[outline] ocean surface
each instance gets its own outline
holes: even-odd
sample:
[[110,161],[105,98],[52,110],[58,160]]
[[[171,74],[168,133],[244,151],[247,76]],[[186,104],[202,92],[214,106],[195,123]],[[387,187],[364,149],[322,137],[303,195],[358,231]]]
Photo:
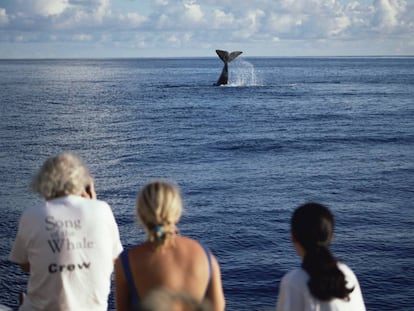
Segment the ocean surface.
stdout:
[[[98,197],[110,203],[119,226],[123,244],[127,247],[145,240],[144,233],[135,220],[134,205],[137,192],[145,184],[156,177],[174,180],[182,190],[185,212],[179,225],[181,234],[203,241],[211,247],[221,266],[228,311],[273,310],[277,299],[279,282],[284,273],[301,264],[290,241],[289,222],[293,209],[307,201],[317,201],[330,206],[336,217],[336,230],[332,250],[336,257],[348,264],[358,276],[368,310],[397,311],[414,309],[414,58],[250,58],[243,55],[230,64],[229,86],[214,87],[223,66],[218,58],[71,60],[0,60],[0,303],[16,309],[18,293],[25,290],[27,276],[7,260],[22,210],[41,200],[29,190],[30,179],[47,157],[65,150],[75,151],[86,161],[95,177]],[[110,295],[110,309],[114,308],[113,294]]]

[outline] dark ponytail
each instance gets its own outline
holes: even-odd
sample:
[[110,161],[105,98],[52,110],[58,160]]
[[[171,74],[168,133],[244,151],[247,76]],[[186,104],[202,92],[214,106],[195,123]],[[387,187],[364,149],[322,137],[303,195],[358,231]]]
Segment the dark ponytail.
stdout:
[[332,214],[329,209],[322,205],[317,203],[307,203],[296,209],[291,220],[291,227],[293,238],[305,249],[305,255],[303,259],[302,267],[309,275],[308,287],[312,295],[318,299],[325,301],[337,298],[348,300],[350,293],[354,290],[346,287],[346,282],[345,277],[341,270],[338,268],[336,260],[329,250],[328,247],[332,239],[334,226],[334,219]]

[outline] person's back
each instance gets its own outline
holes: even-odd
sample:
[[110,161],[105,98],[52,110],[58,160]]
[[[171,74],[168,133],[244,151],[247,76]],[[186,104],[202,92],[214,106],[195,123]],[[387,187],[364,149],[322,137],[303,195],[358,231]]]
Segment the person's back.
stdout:
[[[10,257],[11,261],[18,263],[30,273],[27,292],[20,310],[100,310],[107,310],[107,301],[110,289],[110,279],[113,268],[113,262],[122,250],[117,226],[110,207],[105,202],[97,200],[92,183],[90,192],[92,197],[88,199],[85,191],[64,191],[59,195],[45,195],[46,202],[37,206],[29,208],[24,211],[20,220],[18,232]],[[56,171],[63,170],[69,177],[71,171],[76,170],[71,166],[62,169],[61,164],[66,161],[80,165],[72,155],[64,154],[50,160],[50,168],[43,168],[40,173],[42,181],[55,178],[55,182],[46,182],[56,186],[62,178],[61,173],[57,174]],[[42,191],[50,186],[42,186]],[[82,189],[87,185],[82,185]]]
[[308,273],[300,267],[289,272],[282,278],[280,286],[279,297],[276,310],[279,311],[288,311],[292,310],[305,311],[361,311],[365,310],[361,292],[357,278],[351,269],[343,263],[338,263],[338,268],[343,272],[348,286],[354,290],[349,295],[349,299],[334,298],[324,301],[313,296],[308,287],[309,277]]
[[205,300],[201,302],[185,292],[172,290],[164,287],[155,290],[148,294],[142,302],[138,311],[211,311],[213,310],[209,301]]
[[291,219],[291,238],[298,255],[303,259],[301,267],[293,270],[284,275],[280,283],[279,294],[276,309],[278,311],[365,311],[365,307],[358,281],[351,269],[343,263],[337,261],[330,251],[329,246],[333,238],[334,222],[334,217],[328,208],[318,203],[308,203],[296,208]]
[[130,310],[138,307],[140,302],[152,291],[161,287],[181,292],[187,293],[199,301],[209,298],[215,310],[224,310],[224,298],[221,281],[220,268],[218,262],[208,248],[194,240],[176,234],[176,225],[181,214],[181,199],[176,188],[164,182],[154,182],[145,187],[138,198],[137,205],[137,213],[147,232],[148,240],[142,244],[125,251],[116,262],[115,273],[116,301],[118,311]]
[[200,244],[193,240],[182,236],[175,236],[173,240],[155,252],[152,242],[148,242],[133,248],[129,251],[129,261],[134,263],[131,267],[131,271],[134,278],[136,288],[140,296],[144,297],[150,292],[160,286],[183,291],[188,293],[200,300],[204,298],[211,277],[209,274],[209,258],[210,254],[206,252]]

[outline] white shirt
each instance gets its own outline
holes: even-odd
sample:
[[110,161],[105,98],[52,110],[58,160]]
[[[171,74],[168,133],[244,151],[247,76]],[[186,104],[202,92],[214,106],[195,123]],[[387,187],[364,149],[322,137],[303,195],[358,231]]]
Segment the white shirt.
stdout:
[[348,288],[355,288],[350,294],[350,300],[348,301],[336,298],[329,301],[321,301],[314,297],[311,294],[307,284],[309,277],[305,270],[301,268],[297,268],[287,273],[281,280],[277,304],[276,311],[366,311],[360,287],[357,279],[355,275],[349,267],[342,263],[338,263],[338,268],[344,273]]
[[22,311],[43,310],[58,311],[62,310],[91,311],[106,311],[108,297],[110,290],[110,280],[113,269],[113,260],[117,258],[122,250],[117,224],[109,205],[103,201],[86,199],[79,196],[67,196],[48,201],[42,205],[26,209],[23,213],[20,220],[18,233],[8,260],[21,264],[30,263],[30,273],[27,292],[23,305],[18,309]]

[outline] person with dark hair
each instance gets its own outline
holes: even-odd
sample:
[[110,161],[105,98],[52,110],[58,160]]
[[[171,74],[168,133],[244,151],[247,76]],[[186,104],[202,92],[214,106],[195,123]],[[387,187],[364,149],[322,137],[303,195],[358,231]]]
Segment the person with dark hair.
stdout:
[[220,267],[218,262],[207,246],[187,237],[178,235],[177,225],[183,210],[181,196],[177,187],[167,181],[152,181],[144,187],[137,197],[136,206],[136,212],[138,220],[143,226],[147,235],[147,241],[124,251],[117,260],[115,266],[115,292],[116,310],[121,311],[138,310],[143,301],[156,289],[163,288],[187,294],[199,302],[206,300],[210,302],[214,311],[223,311],[225,307],[225,301],[221,279]]
[[276,311],[313,311],[366,311],[360,287],[356,276],[348,266],[341,262],[337,261],[328,248],[333,238],[334,224],[334,217],[328,208],[318,203],[306,203],[295,210],[291,219],[291,238],[297,253],[302,259],[301,268],[297,268],[284,275],[280,283],[279,293]]

